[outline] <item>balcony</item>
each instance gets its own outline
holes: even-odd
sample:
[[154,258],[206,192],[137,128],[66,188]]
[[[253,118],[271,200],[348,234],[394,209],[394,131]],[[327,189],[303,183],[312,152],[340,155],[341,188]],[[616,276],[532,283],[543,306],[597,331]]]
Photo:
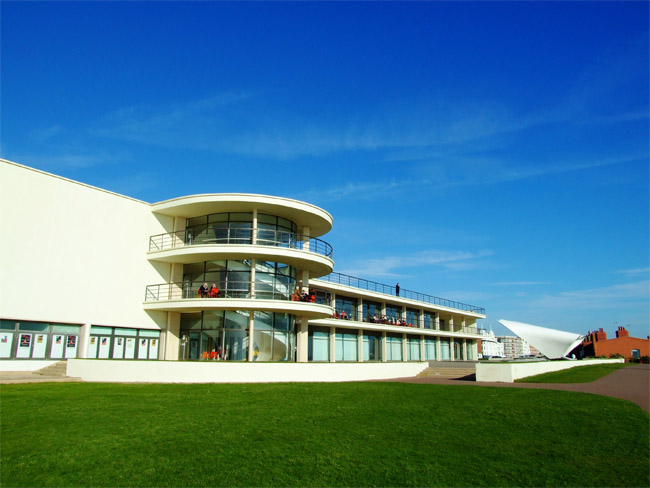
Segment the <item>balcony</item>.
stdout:
[[339,273],[332,273],[317,279],[327,282],[361,289],[393,296],[399,298],[409,299],[413,300],[468,312],[481,315],[485,315],[485,308],[433,296],[409,290],[401,289],[398,297],[394,286],[388,285],[351,276]]
[[149,242],[149,260],[187,264],[193,262],[220,259],[248,259],[255,258],[269,261],[280,262],[311,271],[313,278],[331,273],[334,265],[332,245],[320,239],[287,231],[256,229],[249,227],[224,227],[222,228],[207,228],[196,234],[192,229],[151,236]]
[[199,289],[204,282],[182,282],[155,284],[146,287],[144,304],[146,309],[153,310],[192,312],[207,310],[257,310],[292,313],[296,315],[302,315],[312,318],[324,318],[332,315],[331,296],[326,298],[326,303],[318,303],[291,299],[295,284],[289,285],[281,283],[271,283],[263,281],[228,281],[220,285],[218,293],[201,295]]
[[252,245],[282,247],[315,253],[331,259],[333,254],[332,246],[323,240],[291,232],[248,228],[232,228],[228,227],[214,230],[213,232],[201,232],[198,236],[193,236],[191,231],[185,230],[170,233],[151,236],[149,243],[149,252],[157,251],[188,246],[205,245]]

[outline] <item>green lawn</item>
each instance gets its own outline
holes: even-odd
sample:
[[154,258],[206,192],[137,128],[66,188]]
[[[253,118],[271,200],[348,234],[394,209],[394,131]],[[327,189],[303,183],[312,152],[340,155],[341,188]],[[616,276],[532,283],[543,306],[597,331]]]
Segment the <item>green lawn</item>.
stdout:
[[191,385],[139,385],[72,383],[2,385],[0,400],[1,466],[0,483],[3,487],[136,486],[140,487],[231,486],[649,486],[648,414],[630,402],[606,397],[568,392],[524,389],[369,382],[327,384]]
[[515,380],[515,382],[532,383],[584,383],[594,381],[615,371],[630,365],[629,363],[613,363],[611,364],[602,364],[587,366],[577,366],[573,368],[559,371],[540,374]]

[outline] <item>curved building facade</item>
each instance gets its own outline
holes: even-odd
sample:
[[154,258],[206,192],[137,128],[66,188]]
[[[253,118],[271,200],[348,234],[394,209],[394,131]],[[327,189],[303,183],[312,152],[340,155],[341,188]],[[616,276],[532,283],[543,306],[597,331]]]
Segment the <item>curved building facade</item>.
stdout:
[[486,317],[484,309],[405,290],[398,294],[391,286],[334,273],[333,247],[325,240],[334,220],[327,211],[305,202],[266,195],[240,194],[207,194],[182,197],[151,204],[6,161],[0,161],[0,207],[6,227],[14,230],[0,236],[0,251],[6,259],[0,284],[0,360],[50,360],[75,358],[266,362],[331,362],[473,360],[477,358],[477,319]]

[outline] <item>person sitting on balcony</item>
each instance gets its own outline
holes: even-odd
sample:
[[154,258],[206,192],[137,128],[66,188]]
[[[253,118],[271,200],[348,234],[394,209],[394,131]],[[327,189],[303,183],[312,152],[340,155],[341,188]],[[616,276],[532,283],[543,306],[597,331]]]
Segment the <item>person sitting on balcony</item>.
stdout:
[[294,293],[291,297],[292,301],[299,301],[300,299],[300,292],[298,287],[296,287]]
[[333,314],[333,318],[338,319],[339,317],[338,311],[337,313],[336,310]]
[[315,296],[315,292],[314,290],[310,290],[309,295],[309,302],[311,303],[315,303],[316,298]]
[[300,301],[304,302],[308,302],[309,300],[309,295],[307,291],[305,291],[301,294]]
[[213,283],[211,287],[209,296],[212,298],[217,298],[219,294],[219,290],[215,283]]
[[208,297],[209,295],[210,290],[206,281],[198,290],[199,296],[202,298]]
[[340,318],[346,320],[348,319],[348,317],[345,311],[343,309],[340,313]]

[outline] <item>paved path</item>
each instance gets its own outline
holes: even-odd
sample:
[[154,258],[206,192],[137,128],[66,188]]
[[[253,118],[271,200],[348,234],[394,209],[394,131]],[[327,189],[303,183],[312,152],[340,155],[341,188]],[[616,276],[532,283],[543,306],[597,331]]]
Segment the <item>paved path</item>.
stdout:
[[615,371],[595,381],[588,383],[515,383],[485,382],[429,378],[400,378],[382,381],[395,381],[411,383],[484,386],[501,387],[546,389],[572,391],[597,394],[619,398],[631,401],[642,407],[646,412],[650,412],[650,365],[642,364],[635,364]]
[[33,373],[28,371],[9,371],[11,372],[4,371],[0,371],[0,384],[25,383],[48,382],[70,382],[72,381],[77,382],[82,380],[78,378],[60,376],[41,375],[37,373]]

